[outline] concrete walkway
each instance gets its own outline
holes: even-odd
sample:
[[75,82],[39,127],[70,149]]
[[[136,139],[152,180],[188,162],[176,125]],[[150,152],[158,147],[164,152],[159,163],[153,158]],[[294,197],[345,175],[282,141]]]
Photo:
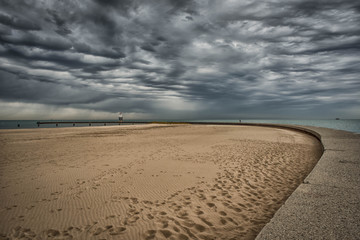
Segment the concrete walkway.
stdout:
[[303,127],[316,132],[320,135],[325,150],[323,155],[316,166],[304,181],[293,193],[276,213],[272,219],[262,230],[257,237],[256,240],[269,239],[360,239],[360,134],[348,133],[350,132],[314,127]]

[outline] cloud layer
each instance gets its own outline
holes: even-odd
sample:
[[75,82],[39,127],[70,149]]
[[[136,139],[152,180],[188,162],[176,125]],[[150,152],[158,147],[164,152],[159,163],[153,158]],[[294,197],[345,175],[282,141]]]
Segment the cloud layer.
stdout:
[[39,115],[48,108],[55,109],[54,118],[64,116],[55,114],[70,109],[79,110],[79,118],[84,112],[115,113],[119,111],[131,113],[135,116],[148,116],[158,118],[205,118],[278,117],[329,118],[337,117],[360,118],[360,4],[352,0],[324,0],[221,1],[132,0],[54,1],[1,1],[0,14],[0,98],[2,105],[6,105],[0,113],[2,118],[11,118],[11,113],[4,111],[16,103],[25,106],[37,106],[32,110]]

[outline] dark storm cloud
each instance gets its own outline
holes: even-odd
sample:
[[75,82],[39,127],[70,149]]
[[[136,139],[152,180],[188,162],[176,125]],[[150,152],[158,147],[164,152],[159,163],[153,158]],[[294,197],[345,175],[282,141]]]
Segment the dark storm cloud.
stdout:
[[360,4],[353,0],[232,1],[154,0],[142,1],[125,0],[49,1],[10,1],[0,0],[0,100],[7,102],[40,103],[54,106],[112,112],[151,113],[164,117],[232,117],[240,115],[252,117],[307,117],[331,117],[342,114],[348,117],[359,117],[360,73]]
[[48,9],[48,13],[52,16],[52,19],[49,20],[51,21],[57,25],[57,29],[56,32],[61,35],[67,35],[73,32],[67,27],[66,22],[65,20],[61,18],[55,10]]
[[10,35],[1,36],[0,40],[1,42],[10,44],[15,45],[40,48],[48,50],[62,51],[67,50],[71,48],[71,44],[67,41],[62,39],[57,38],[45,37],[43,38],[31,33],[26,33],[19,36],[17,37]]
[[[105,94],[95,94],[85,88],[80,89],[68,84],[61,84],[55,81],[50,81],[45,78],[40,77],[31,79],[28,79],[22,74],[15,75],[0,71],[0,77],[5,80],[0,82],[0,94],[4,100],[15,100],[21,99],[26,102],[39,103],[45,102],[49,104],[60,105],[68,105],[74,102],[78,103],[85,103],[89,104],[104,100],[106,98]],[[39,94],[40,91],[43,94]]]
[[40,30],[40,27],[35,24],[24,19],[20,18],[16,16],[12,16],[5,14],[1,13],[3,14],[0,14],[0,23],[6,25],[7,25],[13,28],[23,30]]

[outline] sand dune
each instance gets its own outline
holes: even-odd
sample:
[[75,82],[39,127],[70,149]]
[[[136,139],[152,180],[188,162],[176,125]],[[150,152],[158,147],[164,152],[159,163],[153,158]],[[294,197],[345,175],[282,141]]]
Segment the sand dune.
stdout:
[[311,170],[321,156],[321,148],[316,139],[301,133],[285,130],[258,127],[232,126],[152,125],[135,126],[93,127],[52,129],[0,130],[0,238],[79,239],[253,239],[284,201]]

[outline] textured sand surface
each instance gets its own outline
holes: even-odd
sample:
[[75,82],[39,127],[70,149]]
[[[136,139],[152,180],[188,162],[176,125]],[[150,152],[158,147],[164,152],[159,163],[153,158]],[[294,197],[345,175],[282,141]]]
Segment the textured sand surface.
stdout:
[[137,126],[92,127],[76,128],[12,130],[0,130],[0,238],[77,239],[253,239],[284,201],[312,169],[321,155],[321,146],[317,140],[307,135],[293,131],[259,127],[231,126],[152,125]]

